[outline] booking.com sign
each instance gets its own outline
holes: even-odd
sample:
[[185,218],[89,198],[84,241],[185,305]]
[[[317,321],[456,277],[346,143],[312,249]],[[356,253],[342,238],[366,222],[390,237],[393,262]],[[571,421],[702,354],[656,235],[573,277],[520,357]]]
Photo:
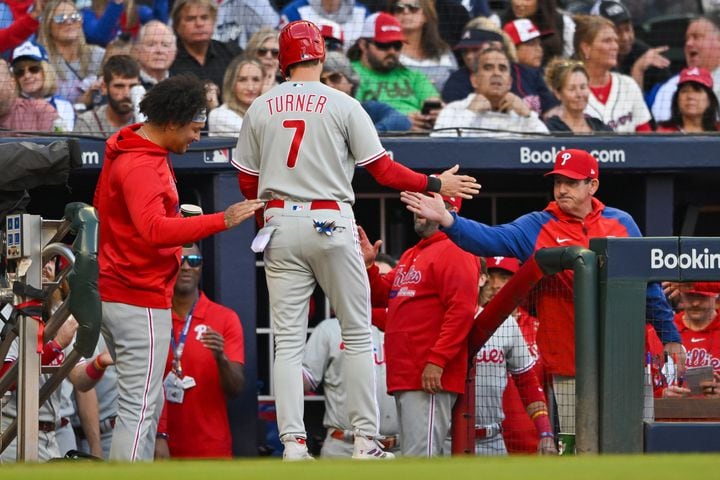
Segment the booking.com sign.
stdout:
[[[520,148],[520,164],[552,164],[558,152],[567,149],[563,146],[558,148],[554,147],[546,148],[535,148],[524,146]],[[589,152],[597,159],[599,163],[626,163],[626,153],[624,149],[594,149]]]
[[654,281],[720,281],[720,238],[710,237],[650,237],[646,238],[611,238],[605,239],[606,244],[605,251],[601,253],[607,258],[607,272],[610,277],[643,278]]

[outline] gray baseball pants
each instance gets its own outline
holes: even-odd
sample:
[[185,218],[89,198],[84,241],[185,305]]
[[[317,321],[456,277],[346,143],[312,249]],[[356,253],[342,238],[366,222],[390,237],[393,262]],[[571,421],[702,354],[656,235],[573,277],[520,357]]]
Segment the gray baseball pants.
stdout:
[[457,397],[457,393],[443,392],[435,394],[429,394],[423,391],[403,391],[394,393],[396,401],[400,428],[401,448],[402,456],[429,457],[447,455],[451,454],[446,441],[451,426],[452,410]]

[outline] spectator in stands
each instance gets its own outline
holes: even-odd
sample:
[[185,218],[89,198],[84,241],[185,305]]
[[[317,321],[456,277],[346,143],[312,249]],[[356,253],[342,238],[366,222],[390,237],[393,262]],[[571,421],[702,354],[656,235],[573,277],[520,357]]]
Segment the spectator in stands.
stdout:
[[530,19],[523,18],[514,20],[504,25],[503,29],[513,42],[516,48],[518,64],[537,69],[541,67],[543,63],[543,53],[541,39],[549,34],[540,32]]
[[[515,315],[511,315],[501,325],[477,353],[475,360],[475,453],[479,455],[507,455],[505,442],[508,437],[513,436],[516,432],[503,430],[503,422],[506,418],[503,399],[506,395],[507,389],[512,382],[517,402],[521,401],[525,409],[524,416],[532,419],[536,428],[535,436],[538,454],[557,454],[555,442],[544,392],[534,369],[537,359],[531,352],[517,321]],[[491,300],[513,274],[505,268],[517,268],[517,260],[506,257],[481,258],[480,296]],[[475,318],[481,313],[484,307],[479,302]],[[489,266],[494,271],[489,274]],[[494,277],[489,283],[489,275]]]
[[232,440],[226,402],[241,393],[245,383],[244,366],[245,362],[243,332],[239,317],[234,311],[210,300],[199,288],[202,275],[203,258],[197,244],[182,248],[180,271],[175,282],[172,300],[172,327],[171,344],[167,357],[165,385],[165,402],[162,419],[159,425],[155,451],[162,450],[174,458],[232,458]]
[[294,0],[285,6],[280,13],[280,28],[290,22],[303,19],[318,24],[324,19],[334,21],[343,28],[346,44],[352,45],[361,35],[364,21],[369,12],[362,3],[354,0]]
[[[686,37],[684,49],[685,58],[688,68],[699,67],[711,72],[713,80],[715,94],[720,96],[720,12],[715,12],[695,19],[689,23],[686,33]],[[657,122],[662,122],[670,119],[673,93],[677,90],[679,75],[675,75],[659,87],[652,103],[652,114]]]
[[556,57],[550,61],[545,70],[546,83],[560,101],[560,109],[558,114],[545,119],[545,124],[551,132],[570,132],[577,133],[612,132],[612,129],[600,120],[585,113],[587,108],[590,91],[588,83],[590,79],[583,63],[578,61]]
[[[555,158],[554,169],[546,174],[553,177],[553,194],[555,199],[543,211],[526,214],[507,224],[490,226],[446,212],[441,198],[402,192],[401,198],[411,212],[440,223],[442,229],[450,238],[464,249],[483,256],[511,256],[525,262],[539,248],[576,245],[587,248],[591,237],[641,237],[640,231],[633,219],[625,212],[606,206],[595,197],[599,187],[599,169],[597,160],[583,149],[559,150]],[[547,373],[552,375],[559,413],[561,432],[574,433],[575,344],[574,339],[574,310],[572,290],[572,272],[566,270],[544,279],[535,306],[540,321],[537,342]],[[673,322],[673,313],[658,283],[649,283],[647,291],[647,321],[653,323],[668,353],[676,355],[682,365],[684,353],[677,330]]]
[[[479,266],[477,258],[455,247],[438,228],[438,224],[416,215],[414,219],[414,228],[420,239],[419,243],[403,253],[395,268],[383,276],[374,262],[381,242],[370,243],[364,231],[359,227],[360,246],[370,282],[373,307],[388,307],[385,329],[385,345],[388,393],[394,395],[398,412],[402,455],[427,457],[449,454],[445,450],[445,440],[449,432],[452,408],[458,394],[463,392],[468,362],[467,339],[476,305],[477,291],[467,286],[479,284]],[[456,211],[461,205],[460,197],[444,197],[443,207]]]
[[[28,4],[24,10],[17,2],[11,2],[12,6],[5,1],[0,2],[0,54],[18,46],[27,40],[37,32],[40,24],[39,20],[44,8],[45,0],[35,0],[30,9]],[[17,15],[14,15],[12,5],[16,8]]]
[[[327,52],[320,81],[353,97],[359,82],[357,74],[353,71],[348,58],[340,52]],[[369,115],[379,133],[406,131],[411,129],[412,125],[409,118],[387,104],[374,100],[368,100],[360,103]]]
[[82,29],[82,17],[72,0],[53,0],[46,6],[38,39],[40,44],[47,50],[50,62],[58,75],[59,85],[57,94],[74,104],[76,109],[82,110],[93,107],[93,95],[96,91],[97,74],[100,70],[104,49],[98,46],[87,44]]
[[234,58],[243,52],[236,43],[223,43],[212,39],[213,31],[217,16],[217,3],[213,0],[175,0],[171,14],[173,29],[178,39],[177,46],[177,56],[170,68],[171,75],[183,73],[191,73],[202,79],[210,79],[216,86],[221,87],[226,68]]
[[678,88],[673,95],[671,110],[671,119],[658,127],[658,131],[663,133],[672,132],[690,133],[713,132],[720,130],[718,120],[720,113],[717,96],[713,90],[713,79],[709,71],[699,67],[682,69],[679,76]]
[[612,71],[618,64],[618,37],[614,24],[609,20],[601,16],[576,15],[575,49],[577,58],[584,62],[589,78],[590,94],[586,113],[609,125],[615,132],[652,132],[652,118],[643,97],[642,91],[636,82],[629,76]]
[[436,122],[433,136],[484,136],[513,135],[527,133],[548,133],[547,129],[536,113],[531,110],[520,97],[511,92],[510,61],[504,50],[491,47],[481,52],[476,61],[471,78],[475,93],[470,94],[466,99],[452,102],[443,108]]
[[424,74],[431,80],[438,91],[442,89],[451,72],[457,69],[457,62],[449,47],[440,36],[438,28],[438,17],[433,0],[390,0],[389,6],[400,24],[406,39],[402,46],[400,57],[401,64],[408,68],[418,71]]
[[127,40],[136,38],[141,26],[153,19],[164,23],[168,23],[168,0],[152,0],[152,7],[144,4],[138,5],[137,0],[91,0],[91,6],[82,9],[83,29],[88,43],[99,45],[103,47],[118,37],[122,37]]
[[108,99],[108,103],[78,116],[75,127],[75,132],[84,133],[103,138],[108,138],[123,127],[131,124],[135,121],[133,104],[130,94],[132,88],[140,84],[139,75],[139,67],[137,63],[132,57],[125,55],[118,55],[110,58],[103,67],[102,92]]
[[341,26],[337,23],[323,18],[318,24],[322,36],[325,42],[326,52],[344,52],[345,48],[344,33]]
[[278,58],[279,54],[278,31],[273,28],[266,27],[255,33],[249,40],[245,54],[246,58],[255,58],[261,62],[264,67],[265,77],[263,85],[263,94],[283,80],[279,67],[279,62]]
[[265,74],[263,66],[258,60],[239,57],[232,61],[225,74],[223,85],[223,102],[221,106],[210,111],[208,119],[209,136],[217,136],[221,135],[236,137],[240,130],[245,113],[253,101],[262,94],[263,83],[265,78]]
[[275,28],[279,23],[279,16],[274,6],[275,2],[268,0],[218,0],[218,11],[213,38],[218,41],[226,43],[230,42],[237,43],[241,49],[245,49],[251,37],[261,29],[270,27]]
[[426,131],[431,129],[438,112],[422,113],[423,105],[427,100],[439,100],[439,93],[424,74],[407,68],[400,64],[399,57],[405,37],[398,20],[391,15],[384,13],[374,13],[365,20],[361,38],[350,49],[348,56],[352,61],[352,67],[359,76],[360,82],[355,97],[360,101],[374,100],[386,103],[408,117],[412,123],[413,130]]
[[641,40],[636,38],[630,12],[620,0],[597,0],[589,13],[596,15],[600,15],[612,21],[617,29],[619,44],[617,70],[621,73],[631,76],[644,92],[649,92],[654,85],[665,81],[672,75],[669,69],[670,61],[662,55],[670,48],[666,46],[651,47]]
[[568,57],[572,56],[575,49],[573,41],[575,30],[575,24],[572,18],[558,10],[556,0],[510,0],[510,6],[502,16],[503,25],[519,18],[528,18],[544,33],[553,33],[541,38],[545,61],[557,56]]
[[470,21],[461,41],[456,45],[455,49],[461,52],[464,65],[450,76],[443,91],[443,100],[447,102],[464,99],[474,91],[470,79],[470,67],[475,61],[479,53],[488,46],[503,48],[511,61],[512,92],[522,98],[525,103],[534,111],[539,114],[546,115],[558,105],[558,101],[545,84],[541,70],[529,67],[516,62],[517,54],[515,46],[509,35],[494,24],[492,20],[483,17],[479,17]]
[[21,97],[38,99],[46,101],[57,110],[60,121],[54,127],[56,131],[65,131],[69,132],[73,130],[75,119],[75,111],[71,103],[55,95],[57,88],[57,79],[54,69],[48,62],[48,58],[44,48],[34,42],[26,42],[13,50],[11,68],[17,84]]
[[169,77],[169,70],[176,57],[177,51],[176,38],[170,27],[159,21],[152,20],[141,27],[139,34],[132,48],[131,55],[138,63],[140,67],[140,80],[146,91],[159,82]]
[[58,113],[47,101],[38,99],[18,97],[17,85],[13,79],[7,63],[0,59],[0,129],[15,131],[43,131],[48,132],[52,130],[56,119],[59,119]]

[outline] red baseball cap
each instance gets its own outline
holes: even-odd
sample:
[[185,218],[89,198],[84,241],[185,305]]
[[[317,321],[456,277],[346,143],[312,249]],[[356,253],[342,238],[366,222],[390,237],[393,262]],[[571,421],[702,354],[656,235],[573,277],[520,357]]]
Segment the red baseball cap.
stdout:
[[511,257],[496,256],[494,257],[486,257],[487,269],[502,269],[514,274],[519,270],[520,266],[518,259]]
[[454,207],[456,212],[459,212],[461,208],[462,204],[462,198],[458,196],[454,196],[450,197],[446,196],[442,196],[443,200],[448,203],[453,207]]
[[535,24],[530,20],[526,18],[521,18],[507,23],[503,28],[503,29],[508,35],[516,46],[534,39],[550,35],[554,32],[547,32],[541,33]]
[[323,19],[318,20],[318,26],[320,29],[321,34],[323,38],[328,38],[336,40],[340,42],[340,43],[344,43],[344,33],[342,27],[338,23],[331,20]]
[[404,42],[406,39],[399,21],[393,16],[387,13],[379,12],[366,17],[361,35],[362,38],[368,38],[380,43],[387,43],[400,41]]
[[577,180],[583,180],[589,178],[597,179],[599,175],[598,161],[591,154],[586,151],[578,149],[562,150],[556,154],[553,170],[545,174],[545,176],[554,175],[562,175],[569,178]]
[[691,68],[685,68],[680,72],[678,86],[688,82],[693,82],[704,86],[712,90],[713,88],[713,80],[709,71],[703,68],[697,67],[693,67]]

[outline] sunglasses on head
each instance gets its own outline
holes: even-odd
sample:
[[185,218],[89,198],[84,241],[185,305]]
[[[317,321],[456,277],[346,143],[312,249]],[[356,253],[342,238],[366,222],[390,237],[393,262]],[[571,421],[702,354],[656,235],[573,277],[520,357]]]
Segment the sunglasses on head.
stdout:
[[188,265],[193,268],[198,267],[202,265],[203,259],[202,255],[194,254],[189,255],[181,255],[181,265],[187,261]]
[[262,48],[258,48],[257,52],[258,56],[263,57],[264,57],[269,53],[271,54],[273,58],[277,58],[279,54],[279,49],[274,48],[272,49]]
[[321,82],[326,83],[329,81],[333,83],[338,83],[345,77],[342,73],[338,72],[335,72],[328,74],[321,77]]
[[400,3],[396,3],[393,7],[393,13],[397,14],[405,12],[413,13],[417,13],[421,8],[419,5],[415,4]]
[[82,21],[82,15],[77,12],[70,14],[64,14],[56,15],[52,17],[52,21],[56,24],[61,24],[76,23]]
[[12,69],[13,73],[17,79],[23,77],[26,72],[33,74],[39,73],[42,69],[40,65],[29,65],[31,66],[17,68],[17,67]]
[[391,42],[384,43],[382,42],[373,41],[373,43],[377,49],[384,51],[387,51],[392,49],[398,51],[402,50],[402,45],[403,45],[401,41]]

